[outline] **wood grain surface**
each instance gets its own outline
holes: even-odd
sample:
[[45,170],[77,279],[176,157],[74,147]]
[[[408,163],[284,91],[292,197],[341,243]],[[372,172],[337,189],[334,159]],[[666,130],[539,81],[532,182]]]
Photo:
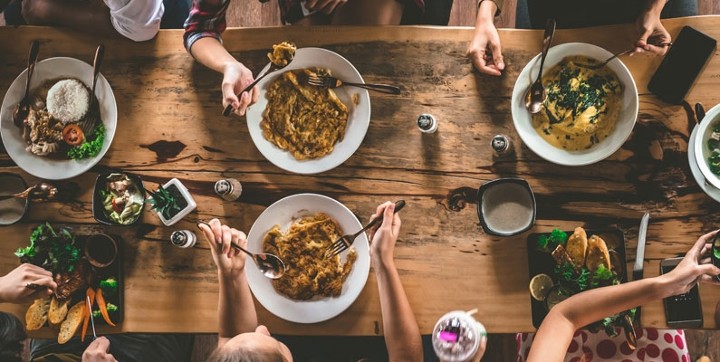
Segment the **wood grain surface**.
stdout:
[[[623,59],[635,78],[640,95],[640,112],[633,135],[615,155],[593,166],[570,168],[547,163],[523,145],[513,127],[509,108],[512,89],[520,69],[540,50],[540,31],[501,30],[507,66],[504,76],[496,78],[477,74],[463,55],[472,32],[471,28],[393,27],[300,28],[294,27],[231,29],[224,34],[225,46],[255,72],[267,63],[265,55],[271,44],[290,39],[301,47],[318,46],[338,52],[352,62],[368,82],[398,84],[404,92],[399,97],[372,93],[372,122],[363,143],[353,157],[335,169],[313,177],[285,173],[263,158],[250,139],[244,119],[221,117],[220,76],[194,62],[182,47],[182,31],[161,31],[155,40],[144,43],[104,39],[57,29],[30,27],[17,29],[0,27],[0,89],[6,89],[23,69],[29,43],[36,38],[42,42],[40,57],[71,56],[89,62],[99,41],[107,45],[103,73],[113,87],[118,106],[118,130],[112,147],[100,164],[140,174],[149,189],[174,176],[182,179],[199,204],[191,219],[219,218],[245,231],[268,205],[287,195],[310,191],[330,196],[346,204],[364,223],[379,202],[404,198],[409,204],[402,213],[403,227],[395,253],[400,275],[423,333],[429,333],[438,317],[450,310],[479,308],[478,318],[492,334],[532,330],[525,239],[529,233],[584,225],[597,228],[618,227],[626,235],[629,265],[634,261],[638,222],[644,210],[652,212],[646,252],[645,277],[658,275],[659,259],[683,254],[700,234],[718,228],[718,204],[704,194],[693,179],[687,161],[687,136],[694,122],[683,107],[666,105],[648,92],[645,86],[661,59],[638,56]],[[125,244],[125,322],[112,332],[216,332],[217,278],[209,251],[203,243],[190,250],[174,248],[167,240],[174,229],[196,229],[190,220],[166,229],[151,212],[145,213],[142,225],[134,227],[100,227],[91,216],[91,189],[99,167],[64,184],[82,190],[73,201],[33,205],[23,223],[2,229],[0,248],[0,276],[18,265],[12,251],[27,244],[31,228],[45,220],[75,226],[81,233],[100,229],[120,236]],[[506,239],[483,234],[476,212],[475,189],[485,182],[505,175],[527,178],[538,199],[537,225],[526,234]],[[301,325],[283,321],[259,307],[259,320],[276,333],[318,335],[368,335],[383,334],[375,277],[372,272],[362,294],[346,312],[325,323]],[[615,52],[626,48],[634,39],[629,25],[558,31],[554,42],[585,41]],[[716,52],[687,99],[710,107],[720,102],[720,58]],[[673,36],[686,24],[719,38],[720,17],[698,17],[664,21]],[[244,185],[240,202],[224,202],[213,194],[212,183],[223,177],[237,177]],[[717,328],[713,316],[720,294],[720,287],[701,286],[706,328]],[[666,324],[661,301],[645,305],[642,325],[660,327]],[[513,144],[511,154],[495,158],[488,142],[497,133],[507,134]],[[432,113],[440,123],[438,133],[430,135],[420,134],[414,123],[420,113]],[[0,171],[21,173],[29,184],[38,181],[21,171],[5,153],[1,153]],[[0,309],[23,315],[27,306],[1,305]]]

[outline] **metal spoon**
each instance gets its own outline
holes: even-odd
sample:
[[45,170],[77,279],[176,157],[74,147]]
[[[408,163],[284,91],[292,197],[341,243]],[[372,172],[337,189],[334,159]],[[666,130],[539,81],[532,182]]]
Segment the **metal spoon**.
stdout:
[[542,75],[544,62],[554,35],[556,24],[555,19],[548,19],[543,38],[543,48],[541,56],[541,62],[536,81],[531,86],[528,90],[526,96],[526,107],[530,113],[534,114],[539,112],[542,108],[547,96],[544,88],[542,84]]
[[39,52],[39,41],[34,40],[31,45],[28,61],[26,86],[24,96],[15,109],[13,113],[13,122],[18,127],[22,126],[30,111],[30,95],[29,97],[31,79],[33,75]]
[[[232,247],[249,255],[255,263],[264,276],[271,279],[278,279],[284,275],[286,267],[283,261],[276,255],[268,253],[253,253],[243,248],[234,242],[230,242]],[[199,223],[211,227],[208,223],[200,220]]]
[[[258,82],[271,73],[286,67],[291,63],[293,59],[292,59],[285,64],[281,66],[271,62],[270,66],[266,72],[260,75],[251,83],[241,91],[237,95],[238,99],[244,93],[250,91]],[[229,116],[233,112],[233,108],[232,104],[228,104],[228,105],[223,112],[223,116]]]
[[43,201],[50,200],[54,199],[57,193],[57,188],[49,183],[41,183],[30,187],[24,191],[16,194],[10,195],[6,195],[0,196],[0,201],[12,198],[27,198],[31,201]]

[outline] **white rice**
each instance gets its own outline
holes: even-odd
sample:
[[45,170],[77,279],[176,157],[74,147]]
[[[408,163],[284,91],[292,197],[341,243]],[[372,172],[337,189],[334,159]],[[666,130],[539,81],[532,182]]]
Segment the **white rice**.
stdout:
[[49,89],[46,102],[48,111],[52,117],[64,123],[76,122],[80,121],[87,112],[89,108],[89,92],[85,86],[77,80],[73,79],[66,79],[57,82]]

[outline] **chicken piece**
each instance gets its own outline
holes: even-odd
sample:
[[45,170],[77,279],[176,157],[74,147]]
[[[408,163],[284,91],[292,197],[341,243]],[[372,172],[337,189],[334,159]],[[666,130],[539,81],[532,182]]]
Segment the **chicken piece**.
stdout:
[[598,269],[600,265],[604,265],[608,270],[611,270],[611,261],[608,248],[604,240],[596,235],[594,235],[589,238],[588,243],[588,249],[586,261],[586,266],[590,272],[594,272]]
[[588,240],[586,232],[582,227],[577,227],[572,235],[568,239],[566,246],[566,250],[570,257],[574,266],[579,268],[585,264],[585,260],[588,247]]

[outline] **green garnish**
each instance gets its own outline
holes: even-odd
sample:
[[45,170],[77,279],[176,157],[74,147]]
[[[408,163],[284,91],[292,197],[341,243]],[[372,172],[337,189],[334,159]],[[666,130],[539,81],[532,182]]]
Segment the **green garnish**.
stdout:
[[78,146],[70,148],[67,153],[68,158],[78,160],[97,156],[101,151],[104,144],[106,130],[104,126],[101,122],[95,129],[95,130],[88,135],[83,143]]
[[75,239],[69,228],[61,228],[58,233],[48,222],[35,228],[31,234],[30,239],[30,245],[24,248],[19,248],[14,254],[20,258],[21,263],[30,263],[41,267],[54,273],[72,272],[76,264],[80,257],[80,250],[75,244]]
[[99,285],[102,290],[106,293],[110,294],[114,294],[117,292],[118,284],[118,280],[113,277],[111,277],[100,281]]
[[553,250],[559,245],[564,245],[568,239],[568,235],[563,231],[559,229],[555,228],[550,234],[544,234],[539,236],[537,241],[539,249],[549,252]]

